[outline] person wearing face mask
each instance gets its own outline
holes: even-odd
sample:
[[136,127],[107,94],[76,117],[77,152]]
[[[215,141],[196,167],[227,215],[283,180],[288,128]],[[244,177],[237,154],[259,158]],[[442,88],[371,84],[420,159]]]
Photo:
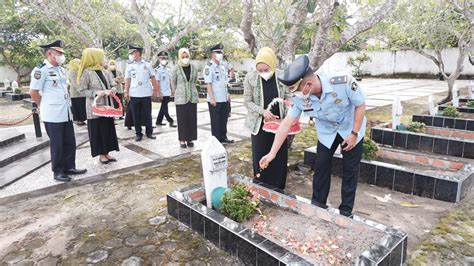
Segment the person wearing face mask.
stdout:
[[43,63],[34,68],[31,74],[30,93],[32,100],[37,104],[41,119],[44,123],[47,134],[50,139],[51,165],[55,180],[62,182],[67,182],[71,181],[70,175],[84,174],[87,169],[77,169],[75,161],[76,157],[76,144],[72,118],[70,97],[67,88],[67,81],[66,72],[61,66],[65,61],[64,51],[63,48],[64,44],[60,39],[52,43],[44,45],[40,45],[46,58]]
[[342,201],[339,207],[340,214],[351,218],[355,199],[360,160],[362,155],[363,140],[366,126],[365,107],[365,95],[356,80],[350,75],[341,76],[326,74],[316,74],[309,66],[309,57],[304,55],[297,58],[278,78],[283,84],[287,85],[294,94],[293,105],[278,129],[270,152],[260,160],[260,167],[264,169],[273,163],[276,154],[285,140],[291,125],[295,119],[299,119],[302,112],[315,119],[315,124],[318,134],[317,157],[314,168],[312,204],[327,208],[327,199],[330,190],[331,172],[331,161],[336,150],[340,145],[343,158],[343,168],[341,194]]
[[93,157],[99,156],[99,163],[106,164],[117,160],[110,156],[108,152],[115,151],[119,151],[118,141],[113,117],[103,117],[97,116],[92,113],[92,107],[95,97],[100,96],[96,101],[97,106],[108,105],[108,97],[100,97],[101,96],[107,96],[116,93],[115,82],[104,67],[107,63],[102,49],[94,48],[87,48],[83,50],[80,67],[78,72],[77,81],[79,85],[81,93],[86,96],[86,106],[88,122],[87,123],[92,158]]
[[[123,105],[123,85],[124,79],[123,75],[121,71],[117,69],[115,60],[110,60],[108,64],[109,65],[108,69],[108,73],[111,74],[112,79],[114,80],[116,84],[115,89],[116,87],[116,94],[122,103]],[[118,103],[114,102],[114,108],[119,108]],[[123,120],[123,116],[119,118]]]
[[197,138],[197,104],[199,101],[198,92],[196,87],[197,73],[196,67],[190,63],[190,51],[186,48],[181,48],[178,52],[178,62],[171,72],[171,81],[172,89],[174,92],[175,97],[174,101],[176,106],[176,111],[178,127],[178,136],[181,148],[194,147],[194,142]]
[[[254,177],[260,172],[259,162],[261,158],[269,152],[275,136],[273,133],[266,132],[262,130],[264,121],[272,121],[276,119],[284,117],[286,113],[286,106],[277,104],[270,110],[266,109],[275,97],[287,100],[291,97],[287,87],[277,81],[276,75],[278,74],[276,69],[277,61],[276,55],[272,49],[267,47],[262,47],[256,56],[255,63],[256,70],[249,72],[246,76],[244,82],[244,104],[248,112],[245,122],[245,126],[251,131],[252,152]],[[266,169],[260,173],[258,180],[284,190],[287,176],[288,146],[286,139],[275,156],[274,162]]]
[[83,95],[81,95],[79,91],[79,87],[76,82],[77,76],[77,72],[79,68],[80,64],[80,59],[74,59],[69,62],[68,67],[68,71],[69,91],[71,99],[71,106],[73,117],[73,121],[75,121],[77,126],[81,126],[85,125],[85,121],[87,120],[86,107],[85,109],[86,99]]
[[159,84],[155,78],[155,72],[150,63],[143,60],[142,57],[143,48],[131,45],[129,45],[129,60],[125,73],[125,84],[124,95],[126,100],[128,100],[131,107],[136,136],[135,140],[138,142],[142,140],[142,114],[145,117],[146,133],[147,138],[152,139],[157,139],[153,136],[152,115],[151,117],[152,107],[151,97],[156,97],[162,99],[162,97]]
[[227,87],[228,80],[226,67],[222,64],[223,56],[223,44],[218,44],[211,48],[211,59],[204,68],[204,81],[207,87],[207,99],[210,115],[212,135],[218,139],[221,143],[226,144],[233,143],[233,140],[228,139],[227,134],[227,125],[229,110],[229,106],[228,101],[230,100]]
[[160,83],[160,87],[163,97],[160,108],[157,118],[156,123],[157,126],[162,126],[166,124],[162,123],[164,116],[168,122],[170,127],[176,127],[172,118],[169,114],[168,108],[168,104],[171,100],[172,92],[170,86],[170,70],[167,66],[168,62],[168,52],[162,51],[158,54],[159,62],[159,66],[155,69],[157,81]]

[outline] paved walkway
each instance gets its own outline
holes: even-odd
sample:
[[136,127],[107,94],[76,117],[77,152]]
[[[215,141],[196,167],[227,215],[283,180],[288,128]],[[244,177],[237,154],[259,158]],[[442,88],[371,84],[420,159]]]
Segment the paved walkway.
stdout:
[[[77,149],[77,168],[87,168],[88,172],[84,175],[76,176],[75,179],[81,179],[113,171],[119,171],[133,166],[137,166],[166,158],[170,158],[192,152],[199,152],[210,135],[210,122],[207,103],[198,103],[198,139],[195,143],[195,148],[180,148],[176,129],[165,126],[155,128],[154,133],[157,137],[156,141],[145,138],[140,143],[134,142],[134,131],[126,129],[123,125],[123,120],[117,120],[117,133],[119,137],[120,152],[112,152],[111,156],[117,158],[119,162],[106,165],[99,164],[98,159],[91,157],[88,142]],[[401,100],[405,101],[446,91],[447,87],[446,82],[434,80],[381,79],[364,79],[361,84],[367,96],[367,110],[382,106],[390,105],[396,95],[400,96]],[[0,190],[0,198],[3,198],[52,186],[59,184],[52,179],[51,165],[48,164],[7,187]],[[247,138],[251,134],[244,126],[245,117],[247,112],[243,104],[242,98],[234,96],[232,104],[232,113],[228,125],[229,137],[237,141]],[[32,125],[16,127],[18,131],[31,134],[35,131]],[[86,127],[76,127],[77,132],[86,132]],[[155,120],[159,109],[153,109],[153,117]],[[466,86],[468,81],[460,81],[459,86]],[[170,108],[171,116],[176,117],[174,108]],[[308,118],[302,118],[303,123]]]

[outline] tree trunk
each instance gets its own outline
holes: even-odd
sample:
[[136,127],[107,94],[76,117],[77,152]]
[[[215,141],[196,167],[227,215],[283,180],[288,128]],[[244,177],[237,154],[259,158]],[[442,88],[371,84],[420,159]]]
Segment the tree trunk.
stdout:
[[447,81],[448,85],[448,91],[447,96],[438,102],[438,105],[441,105],[449,102],[453,100],[453,89],[455,82],[457,78],[458,77],[454,78],[452,77],[453,76],[449,77]]

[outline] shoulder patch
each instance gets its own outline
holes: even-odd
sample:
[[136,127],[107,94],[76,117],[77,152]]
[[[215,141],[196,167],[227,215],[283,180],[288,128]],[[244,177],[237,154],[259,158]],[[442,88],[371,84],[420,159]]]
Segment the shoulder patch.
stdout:
[[205,68],[205,75],[209,75],[209,72],[210,74],[209,68]]
[[41,70],[35,70],[34,73],[34,78],[38,80],[41,78]]
[[339,84],[343,84],[347,83],[348,79],[347,76],[335,76],[330,79],[331,84],[335,84],[333,85]]
[[358,85],[357,82],[354,81],[354,83],[353,81],[351,87],[352,91],[356,91],[358,89]]

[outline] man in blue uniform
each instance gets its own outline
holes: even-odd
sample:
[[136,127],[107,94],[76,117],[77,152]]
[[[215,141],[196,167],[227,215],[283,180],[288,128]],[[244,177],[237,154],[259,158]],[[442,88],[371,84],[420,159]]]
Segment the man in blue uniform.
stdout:
[[168,108],[168,104],[171,100],[172,93],[170,83],[170,70],[167,66],[168,62],[168,52],[163,51],[158,54],[159,62],[159,66],[155,70],[156,74],[156,78],[160,85],[160,89],[163,96],[163,98],[161,102],[161,106],[156,121],[156,125],[162,126],[166,124],[162,123],[164,116],[168,122],[170,127],[175,127],[173,118],[169,114]]
[[157,139],[153,136],[152,115],[151,117],[152,107],[152,96],[161,98],[160,88],[155,78],[155,72],[150,63],[143,60],[142,55],[143,48],[131,45],[129,45],[129,62],[127,65],[125,73],[125,84],[124,95],[126,100],[130,100],[129,103],[131,107],[136,136],[135,140],[138,142],[142,140],[142,112],[145,119],[146,135],[149,139]]
[[207,100],[209,108],[212,135],[218,139],[222,143],[226,144],[235,142],[227,138],[227,125],[229,110],[229,96],[227,88],[228,78],[227,74],[228,70],[224,64],[222,64],[223,60],[223,44],[218,44],[211,48],[211,59],[204,68],[204,80],[207,86]]
[[65,61],[63,43],[60,39],[52,43],[40,46],[43,50],[45,58],[44,62],[33,69],[31,74],[30,91],[30,95],[41,111],[40,116],[45,126],[46,131],[50,139],[51,162],[55,180],[63,182],[67,182],[71,181],[70,175],[84,174],[87,169],[76,169],[75,161],[76,153],[76,145],[72,118],[70,98],[67,89],[67,78],[65,70],[61,66]]
[[366,123],[365,112],[365,96],[355,79],[351,76],[339,76],[323,74],[316,74],[309,66],[309,58],[305,55],[296,59],[285,71],[282,75],[278,77],[279,81],[288,86],[293,93],[293,105],[277,131],[271,151],[260,160],[260,167],[264,170],[274,158],[280,147],[287,136],[291,124],[304,112],[315,120],[318,135],[317,156],[313,181],[313,187],[312,204],[326,208],[327,198],[330,190],[331,166],[333,155],[339,145],[342,147],[343,165],[342,185],[341,192],[342,202],[339,206],[340,213],[351,218],[355,198],[360,160],[361,160],[363,141]]

